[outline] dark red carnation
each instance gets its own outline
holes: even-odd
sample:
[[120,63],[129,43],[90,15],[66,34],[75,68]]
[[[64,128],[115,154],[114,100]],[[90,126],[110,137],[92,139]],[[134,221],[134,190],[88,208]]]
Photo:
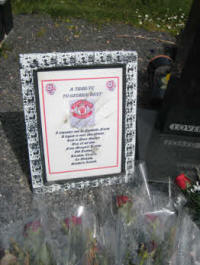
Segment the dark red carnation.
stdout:
[[70,222],[69,218],[65,218],[64,221],[64,226],[67,228],[69,228],[69,224]]
[[116,201],[117,207],[120,207],[127,203],[129,201],[131,201],[128,196],[122,195],[116,197]]
[[28,236],[28,233],[31,232],[36,232],[41,228],[41,224],[39,220],[37,220],[26,224],[24,228],[24,235],[27,236]]
[[189,178],[187,178],[184,174],[180,174],[180,175],[176,177],[175,182],[177,186],[178,186],[183,190],[187,189],[188,185],[190,185],[191,182]]
[[82,218],[80,217],[74,216],[73,215],[71,219],[73,224],[76,225],[81,225],[82,223]]

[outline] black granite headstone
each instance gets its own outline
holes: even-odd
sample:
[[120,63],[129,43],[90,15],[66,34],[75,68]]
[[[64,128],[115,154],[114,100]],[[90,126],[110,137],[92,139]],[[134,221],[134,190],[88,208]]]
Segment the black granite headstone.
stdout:
[[0,5],[0,42],[4,39],[5,35],[9,35],[8,34],[11,30],[13,27],[13,22],[12,13],[11,4],[10,0],[8,0],[2,5]]
[[169,182],[169,178],[173,181],[176,176],[183,173],[194,179],[197,177],[197,172],[200,168],[200,137],[193,137],[164,134],[161,134],[160,131],[155,129],[154,127],[157,114],[157,111],[150,110],[144,109],[139,108],[137,112],[137,160],[141,160],[145,161],[147,166],[148,172],[148,178],[150,182],[167,184]]
[[173,70],[171,79],[168,86],[163,103],[162,109],[161,109],[157,123],[157,127],[161,129],[165,133],[193,136],[200,136],[200,15],[200,0],[194,0],[188,21],[180,45],[180,50],[178,53],[175,65]]

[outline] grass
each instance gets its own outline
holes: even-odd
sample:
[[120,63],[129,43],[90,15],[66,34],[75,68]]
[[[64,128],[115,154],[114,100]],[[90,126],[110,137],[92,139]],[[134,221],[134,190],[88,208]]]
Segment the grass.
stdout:
[[124,23],[145,28],[145,29],[152,30],[166,31],[175,35],[179,33],[184,26],[191,6],[192,0],[12,0],[13,13],[18,14],[32,14],[36,13],[43,14],[50,14],[52,17],[65,19],[72,18],[81,18],[97,24],[112,22]]
[[7,59],[8,58],[8,54],[11,50],[12,52],[12,49],[8,44],[4,43],[3,44],[0,48],[0,57],[4,57],[2,58]]

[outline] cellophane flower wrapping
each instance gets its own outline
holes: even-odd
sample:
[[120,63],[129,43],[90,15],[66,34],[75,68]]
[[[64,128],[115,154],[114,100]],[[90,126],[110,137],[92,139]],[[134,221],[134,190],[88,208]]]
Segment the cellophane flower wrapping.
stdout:
[[60,257],[60,263],[64,265],[69,265],[84,264],[85,257],[87,249],[87,238],[88,230],[92,224],[92,222],[90,219],[91,216],[87,215],[85,207],[82,204],[68,211],[63,219],[61,219],[60,226],[60,243],[61,245],[59,257]]
[[199,185],[200,173],[198,166],[191,176],[186,174],[182,172],[176,177],[174,181],[176,189],[177,199],[179,205],[182,204],[182,207],[180,207],[179,216],[180,221],[179,223],[179,227],[177,235],[178,247],[176,251],[177,255],[176,256],[176,264],[186,265],[187,264],[200,264],[200,244],[199,246],[200,238],[200,200]]
[[179,223],[179,227],[176,240],[178,242],[176,250],[176,254],[174,258],[174,264],[179,265],[185,265],[187,264],[196,265],[200,264],[200,243],[199,245],[200,239],[200,233],[199,228],[193,220],[188,212],[184,210],[179,216],[180,221]]
[[193,173],[192,176],[187,175],[184,173],[179,174],[175,179],[175,184],[178,189],[179,193],[179,197],[181,193],[183,197],[184,196],[186,202],[185,205],[186,210],[190,212],[189,213],[193,220],[198,226],[200,229],[200,218],[199,220],[200,212],[200,171],[199,167],[196,167],[196,169]]
[[200,248],[198,243],[200,239],[198,227],[193,222],[183,207],[186,202],[184,197],[174,189],[171,180],[165,185],[149,184],[145,163],[138,161],[132,183],[109,186],[104,186],[83,191],[75,192],[76,196],[72,192],[70,197],[63,193],[54,195],[54,204],[47,203],[51,195],[39,196],[34,198],[33,202],[35,210],[33,214],[20,222],[14,223],[1,230],[0,247],[0,265],[124,265],[180,265],[199,264]]
[[2,265],[52,265],[56,264],[54,255],[49,238],[46,225],[46,220],[45,212],[41,212],[41,203],[39,206],[37,200],[33,201],[34,206],[33,215],[28,217],[24,220],[11,224],[2,229],[1,238],[1,245],[2,253],[0,263]]
[[171,190],[171,183],[168,184],[167,192],[162,192],[156,188],[148,186],[147,172],[144,164],[140,164],[138,169],[136,172],[135,182],[129,185],[119,192],[117,193],[114,204],[116,211],[116,216],[118,240],[118,257],[115,264],[139,265],[148,264],[169,264],[173,257],[176,247],[176,235],[179,220],[173,203],[170,188]]
[[86,206],[84,201],[81,197],[78,201],[74,201],[64,195],[59,195],[60,204],[59,203],[50,209],[48,209],[48,220],[49,224],[48,226],[51,233],[51,240],[53,244],[56,257],[57,264],[62,265],[81,265],[86,264],[86,259],[88,247],[88,241],[89,231],[93,231],[94,224],[95,220],[93,212]]

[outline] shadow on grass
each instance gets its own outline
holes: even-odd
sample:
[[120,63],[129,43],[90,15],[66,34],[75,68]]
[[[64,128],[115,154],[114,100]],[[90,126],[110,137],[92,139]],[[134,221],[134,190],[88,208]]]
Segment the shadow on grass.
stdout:
[[0,119],[2,124],[3,130],[4,130],[10,144],[24,173],[25,173],[28,179],[28,180],[30,184],[30,175],[29,164],[28,153],[26,137],[25,125],[24,120],[24,116],[23,112],[3,112],[5,113],[0,113]]

